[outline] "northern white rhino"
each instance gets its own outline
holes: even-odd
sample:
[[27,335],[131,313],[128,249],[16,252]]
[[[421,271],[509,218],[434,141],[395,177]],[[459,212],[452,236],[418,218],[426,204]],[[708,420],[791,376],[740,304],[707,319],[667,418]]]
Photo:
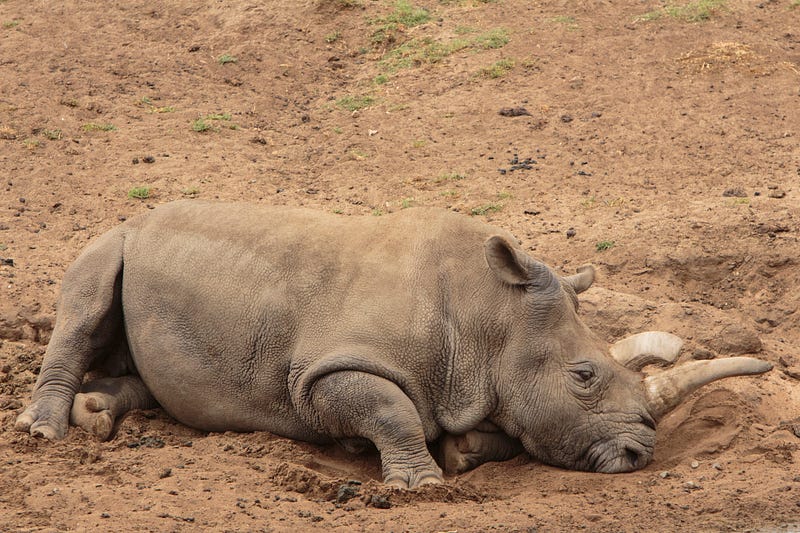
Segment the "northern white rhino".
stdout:
[[510,234],[473,218],[438,209],[417,208],[379,217],[348,217],[295,208],[185,201],[167,204],[132,219],[101,236],[83,252],[65,274],[54,329],[30,405],[18,416],[16,428],[47,439],[64,438],[70,421],[104,439],[111,435],[115,420],[130,409],[160,406],[179,421],[202,430],[264,431],[312,442],[373,443],[380,452],[385,482],[405,488],[442,481],[442,473],[426,444],[441,438],[444,466],[457,473],[488,460],[506,459],[524,450],[541,461],[569,468],[603,472],[625,472],[643,467],[652,459],[656,422],[698,387],[722,377],[766,372],[772,365],[747,357],[687,363],[647,378],[637,370],[651,357],[675,358],[681,341],[668,334],[647,333],[608,347],[579,320],[577,294],[590,287],[595,273],[590,266],[564,278],[524,253]]

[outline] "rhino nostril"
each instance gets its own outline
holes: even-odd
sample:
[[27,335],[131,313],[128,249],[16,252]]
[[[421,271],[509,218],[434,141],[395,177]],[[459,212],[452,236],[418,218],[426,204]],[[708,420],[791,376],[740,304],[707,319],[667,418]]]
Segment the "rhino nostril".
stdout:
[[640,468],[640,454],[636,451],[630,448],[625,448],[625,454],[629,464],[635,469]]

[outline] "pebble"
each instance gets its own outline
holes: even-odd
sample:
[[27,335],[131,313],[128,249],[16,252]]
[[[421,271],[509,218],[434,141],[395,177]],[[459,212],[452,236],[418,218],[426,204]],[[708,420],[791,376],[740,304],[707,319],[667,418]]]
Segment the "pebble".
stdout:
[[771,198],[780,199],[785,197],[786,195],[785,191],[784,191],[780,189],[774,189],[776,190],[771,190],[768,195]]
[[663,471],[659,473],[659,476],[663,479],[664,479],[670,476],[670,472],[668,471]]
[[568,239],[574,237],[576,234],[576,230],[573,228],[569,228],[566,232],[566,236]]
[[501,108],[498,113],[502,116],[510,117],[525,116],[530,116],[531,114],[526,108],[522,107],[512,107],[508,108]]
[[696,461],[692,461],[690,465],[691,467],[691,468],[695,469],[699,467],[699,462],[695,460]]
[[717,469],[715,470],[721,471],[722,469],[722,465],[719,463],[716,462],[712,464],[712,468]]
[[370,506],[380,509],[389,509],[392,505],[386,497],[378,495],[372,495],[370,501]]

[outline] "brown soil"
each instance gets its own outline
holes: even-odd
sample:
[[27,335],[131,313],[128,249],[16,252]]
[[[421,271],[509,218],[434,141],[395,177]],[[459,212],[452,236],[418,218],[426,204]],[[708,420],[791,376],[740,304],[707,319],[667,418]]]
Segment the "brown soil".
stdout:
[[[644,531],[769,529],[800,524],[800,311],[800,7],[795,0],[727,1],[699,22],[661,10],[661,2],[418,1],[433,14],[424,24],[400,26],[375,44],[373,36],[395,5],[383,0],[100,2],[32,2],[0,1],[0,529],[17,531],[96,530],[242,530],[528,531],[543,530]],[[645,329],[671,330],[688,340],[681,360],[755,352],[776,366],[764,377],[730,379],[708,387],[661,423],[655,461],[642,471],[621,475],[582,474],[545,466],[526,458],[486,465],[437,487],[395,493],[379,484],[378,460],[262,434],[206,434],[186,428],[160,410],[133,413],[122,422],[115,440],[98,444],[75,428],[62,443],[43,442],[13,431],[13,420],[28,398],[50,333],[61,275],[85,244],[120,221],[160,203],[187,196],[309,206],[349,215],[378,215],[414,204],[446,207],[490,221],[515,233],[532,253],[567,274],[588,261],[600,269],[596,287],[585,293],[583,315],[591,327],[608,341]],[[345,110],[347,96],[375,98],[363,109]],[[149,186],[149,199],[128,198],[129,189]],[[211,115],[210,130],[193,131],[194,120]],[[497,28],[502,32],[491,48],[482,37]],[[223,53],[237,59],[222,65]]]

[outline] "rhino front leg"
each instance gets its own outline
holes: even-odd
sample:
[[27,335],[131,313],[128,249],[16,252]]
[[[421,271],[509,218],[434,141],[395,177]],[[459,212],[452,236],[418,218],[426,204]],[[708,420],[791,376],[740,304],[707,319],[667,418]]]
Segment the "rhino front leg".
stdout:
[[83,385],[80,392],[75,397],[70,414],[70,423],[91,433],[99,440],[106,440],[111,436],[116,420],[129,411],[135,409],[150,409],[159,405],[138,375],[127,375],[116,378],[102,378],[91,381]]
[[475,468],[486,462],[495,461],[504,461],[512,458],[525,451],[520,441],[511,437],[500,431],[490,431],[472,430],[464,434],[460,435],[445,434],[441,439],[439,445],[439,453],[440,463],[448,474],[459,474]]
[[384,483],[402,488],[414,488],[424,484],[443,482],[442,473],[428,451],[422,423],[415,406],[396,384],[379,376],[355,371],[340,371],[322,377],[311,388],[311,404],[315,412],[316,423],[330,436],[336,438],[362,437],[372,441],[380,452]]

